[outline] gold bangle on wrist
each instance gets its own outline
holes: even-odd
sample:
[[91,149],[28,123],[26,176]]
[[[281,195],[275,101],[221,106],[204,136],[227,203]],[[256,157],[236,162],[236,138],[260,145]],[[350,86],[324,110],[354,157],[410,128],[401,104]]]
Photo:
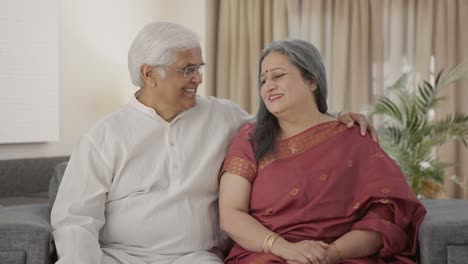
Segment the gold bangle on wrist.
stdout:
[[264,253],[270,253],[272,247],[275,240],[279,235],[273,232],[271,232],[271,233],[267,235],[263,243],[262,248]]
[[269,241],[268,248],[268,249],[270,253],[274,242],[279,235],[275,233],[274,233],[273,237],[272,235]]
[[339,260],[340,262],[343,258],[342,257],[342,255],[340,251],[337,247],[335,243],[334,242],[330,244],[332,245],[330,246],[333,246],[337,252],[338,254]]
[[262,248],[264,253],[268,253],[268,249],[267,247],[269,238],[274,234],[273,232],[269,234],[268,234],[265,238],[263,242]]

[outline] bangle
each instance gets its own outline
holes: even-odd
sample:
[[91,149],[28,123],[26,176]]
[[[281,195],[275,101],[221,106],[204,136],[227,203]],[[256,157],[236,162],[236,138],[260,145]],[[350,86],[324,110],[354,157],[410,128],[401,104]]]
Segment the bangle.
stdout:
[[339,261],[341,261],[343,259],[340,251],[337,247],[335,243],[334,242],[330,244],[332,245],[330,246],[333,246],[337,252],[338,253]]
[[263,252],[268,253],[268,247],[267,249],[268,241],[270,238],[274,233],[272,232],[266,236],[263,242],[262,248],[263,250]]
[[273,232],[271,232],[271,233],[267,235],[263,243],[262,248],[264,252],[265,253],[269,253],[271,251],[271,247],[272,247],[274,242],[279,235]]
[[268,244],[268,250],[271,252],[272,247],[274,242],[279,235],[275,233],[273,234],[275,235],[271,236],[271,237]]

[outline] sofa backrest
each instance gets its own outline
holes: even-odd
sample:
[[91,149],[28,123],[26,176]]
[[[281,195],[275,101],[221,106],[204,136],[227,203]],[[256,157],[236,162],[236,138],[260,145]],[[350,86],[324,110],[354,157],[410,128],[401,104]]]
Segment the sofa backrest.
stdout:
[[48,192],[49,184],[51,178],[54,172],[55,167],[59,162],[67,161],[69,157],[65,156],[59,157],[31,158],[26,159],[22,159],[0,160],[0,197],[5,197],[18,196],[43,192]]

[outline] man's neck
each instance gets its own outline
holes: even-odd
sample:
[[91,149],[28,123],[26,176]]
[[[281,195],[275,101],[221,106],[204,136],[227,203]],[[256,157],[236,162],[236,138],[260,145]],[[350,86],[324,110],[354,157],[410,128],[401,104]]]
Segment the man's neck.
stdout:
[[167,122],[169,123],[182,111],[178,111],[169,106],[157,101],[157,99],[155,98],[149,93],[144,90],[140,90],[140,91],[136,96],[138,101],[139,101],[146,106],[151,108],[162,118]]

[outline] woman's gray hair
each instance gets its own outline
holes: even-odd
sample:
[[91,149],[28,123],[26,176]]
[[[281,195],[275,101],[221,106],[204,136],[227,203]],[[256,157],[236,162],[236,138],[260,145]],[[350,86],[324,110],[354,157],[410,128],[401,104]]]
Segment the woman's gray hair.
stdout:
[[[261,65],[266,56],[272,52],[279,52],[287,57],[290,63],[299,69],[303,78],[315,82],[318,88],[313,92],[318,109],[322,113],[326,113],[328,108],[326,100],[327,96],[327,85],[325,69],[322,58],[319,52],[311,43],[302,40],[294,39],[277,41],[272,43],[263,50],[259,63],[259,86],[261,90],[261,83],[260,79],[261,71]],[[260,95],[260,101],[256,119],[256,125],[253,134],[249,137],[254,146],[255,158],[259,163],[267,154],[276,153],[280,130],[277,118],[269,111]]]
[[305,79],[314,81],[316,84],[318,89],[314,92],[318,109],[321,113],[326,113],[328,108],[326,101],[328,92],[325,67],[320,53],[315,46],[306,41],[298,39],[288,39],[273,42],[263,50],[259,63],[259,87],[261,87],[260,83],[261,65],[267,55],[272,52],[279,52],[288,57],[290,63],[298,68]]
[[[141,87],[144,83],[140,73],[141,66],[145,64],[152,66],[163,66],[175,63],[177,59],[176,54],[180,51],[196,48],[200,48],[200,40],[196,33],[189,29],[178,24],[167,22],[155,22],[147,25],[140,31],[130,47],[128,55],[128,67],[132,83],[137,86]],[[163,68],[159,68],[158,71],[162,78],[165,78],[165,72]]]

